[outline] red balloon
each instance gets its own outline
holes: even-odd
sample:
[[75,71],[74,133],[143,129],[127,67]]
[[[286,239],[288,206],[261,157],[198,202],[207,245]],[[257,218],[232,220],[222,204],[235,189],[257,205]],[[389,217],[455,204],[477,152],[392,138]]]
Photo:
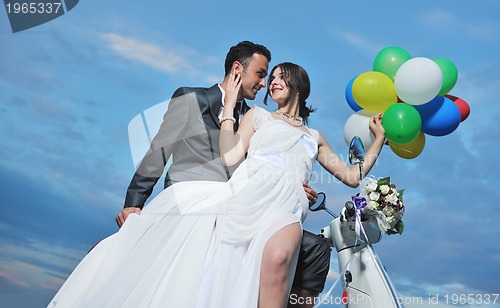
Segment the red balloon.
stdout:
[[459,109],[461,117],[461,120],[459,121],[463,122],[466,118],[467,119],[470,114],[470,107],[467,102],[460,98],[452,95],[446,94],[444,96],[450,99],[456,104]]

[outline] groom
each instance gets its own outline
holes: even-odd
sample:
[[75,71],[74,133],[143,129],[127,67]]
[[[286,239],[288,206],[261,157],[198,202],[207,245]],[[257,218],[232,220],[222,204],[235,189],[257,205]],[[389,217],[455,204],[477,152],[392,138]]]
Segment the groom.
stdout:
[[[225,90],[229,74],[234,67],[240,70],[242,83],[240,97],[240,106],[235,109],[234,117],[238,119],[251,108],[246,104],[245,99],[253,100],[258,92],[267,85],[265,79],[268,72],[268,65],[272,56],[266,47],[247,41],[243,41],[230,48],[225,60],[225,77],[224,81],[209,88],[179,88],[174,93],[160,128],[133,177],[127,191],[124,208],[115,219],[120,227],[131,213],[139,214],[145,203],[152,193],[154,186],[162,175],[167,162],[172,155],[173,163],[169,168],[165,177],[165,188],[177,182],[202,180],[211,181],[227,181],[237,166],[225,167],[220,163],[219,144],[220,120],[222,115]],[[315,297],[323,290],[329,266],[330,247],[319,237],[309,232],[304,231],[293,288],[295,295],[305,297]],[[273,289],[288,272],[290,255],[295,252],[274,253],[281,248],[267,245],[262,258],[262,264],[273,269],[272,274],[265,272],[261,273],[261,282],[270,287],[261,288],[270,296],[274,296]],[[310,203],[314,203],[318,194],[304,183],[304,189]],[[270,256],[281,255],[283,259]],[[238,120],[233,129],[237,130]]]

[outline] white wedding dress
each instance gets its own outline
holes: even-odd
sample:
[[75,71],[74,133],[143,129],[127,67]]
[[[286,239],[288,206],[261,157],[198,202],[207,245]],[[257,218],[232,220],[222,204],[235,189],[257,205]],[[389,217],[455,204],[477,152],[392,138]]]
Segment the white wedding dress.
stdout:
[[[47,307],[91,307],[108,308],[127,307],[133,308],[152,307],[257,307],[262,251],[268,239],[280,229],[289,224],[303,221],[307,213],[308,203],[302,184],[309,181],[317,151],[318,132],[310,129],[308,134],[281,121],[273,119],[270,112],[255,106],[254,127],[256,132],[251,139],[247,159],[241,164],[227,183],[221,182],[195,181],[177,183],[164,190],[145,207],[140,215],[131,214],[120,230],[102,241],[81,261]],[[290,286],[296,266],[292,265]]]

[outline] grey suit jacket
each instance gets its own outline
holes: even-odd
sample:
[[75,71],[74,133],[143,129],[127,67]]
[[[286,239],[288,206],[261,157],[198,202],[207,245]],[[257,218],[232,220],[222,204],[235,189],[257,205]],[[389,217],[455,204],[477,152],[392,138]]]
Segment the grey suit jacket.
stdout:
[[[154,186],[162,175],[168,159],[172,156],[173,161],[167,172],[165,179],[165,187],[177,182],[184,181],[206,180],[213,181],[227,181],[237,165],[229,168],[222,165],[220,160],[219,143],[220,124],[218,116],[222,105],[222,94],[217,84],[209,88],[191,88],[183,87],[176,90],[173,95],[163,119],[159,131],[152,141],[148,151],[139,165],[131,181],[127,191],[124,207],[137,207],[142,208],[153,191]],[[243,101],[243,113],[249,110],[248,105]]]

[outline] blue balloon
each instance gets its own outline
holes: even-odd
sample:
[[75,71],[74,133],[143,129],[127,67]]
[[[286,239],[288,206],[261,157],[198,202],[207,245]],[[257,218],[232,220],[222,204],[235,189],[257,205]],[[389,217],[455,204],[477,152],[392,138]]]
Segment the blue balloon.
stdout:
[[425,104],[413,106],[420,112],[422,120],[422,131],[428,135],[437,136],[443,136],[451,133],[459,126],[461,117],[459,108],[448,98],[441,96],[437,96],[432,100]]
[[361,108],[355,101],[352,92],[352,87],[354,80],[358,77],[356,76],[347,84],[345,92],[345,97],[348,104],[351,108],[353,110],[356,112],[362,110],[362,106]]

